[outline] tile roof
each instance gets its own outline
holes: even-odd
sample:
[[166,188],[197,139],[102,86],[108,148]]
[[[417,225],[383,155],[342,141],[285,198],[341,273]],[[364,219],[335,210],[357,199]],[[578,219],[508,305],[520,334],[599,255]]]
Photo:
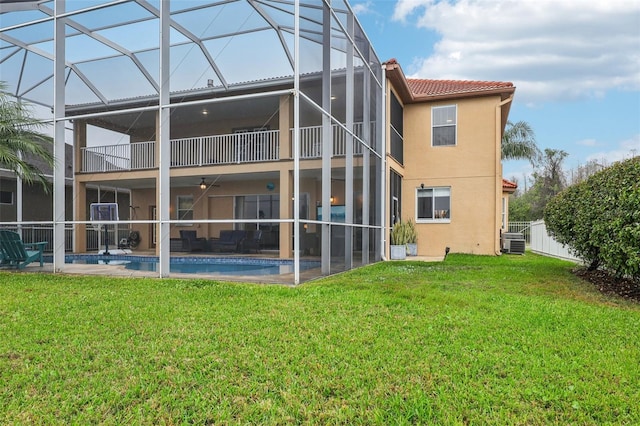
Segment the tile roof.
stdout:
[[387,77],[402,100],[403,103],[415,103],[458,98],[466,98],[482,96],[499,95],[503,101],[512,96],[515,91],[515,86],[510,82],[484,81],[450,80],[416,79],[406,78],[399,63],[393,58],[384,63]]
[[516,191],[514,190],[518,187],[516,183],[510,181],[503,178],[502,181],[502,186],[503,190],[508,191]]
[[490,91],[513,88],[513,84],[509,82],[483,81],[447,80],[415,79],[407,79],[407,83],[412,93],[415,97],[435,96],[442,96]]

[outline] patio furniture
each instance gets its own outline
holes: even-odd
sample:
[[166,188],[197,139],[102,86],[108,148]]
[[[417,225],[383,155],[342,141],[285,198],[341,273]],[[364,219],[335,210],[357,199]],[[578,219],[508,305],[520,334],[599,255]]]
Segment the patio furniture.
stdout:
[[241,242],[246,238],[247,231],[241,230],[221,230],[220,233],[219,238],[215,238],[211,239],[210,243],[212,252],[216,250],[221,252],[226,251],[230,251],[235,252],[239,251]]
[[244,253],[250,253],[251,250],[255,250],[255,253],[259,253],[261,249],[262,239],[262,234],[263,234],[262,230],[253,230],[246,232],[246,236],[241,242],[241,251]]
[[0,230],[0,261],[2,266],[16,267],[18,269],[23,269],[29,264],[36,260],[40,260],[40,266],[43,267],[43,251],[48,242],[24,243],[18,233],[6,230]]
[[207,242],[206,238],[201,238],[197,237],[196,231],[188,230],[180,230],[180,236],[182,240],[183,248],[186,252],[201,251],[207,251]]

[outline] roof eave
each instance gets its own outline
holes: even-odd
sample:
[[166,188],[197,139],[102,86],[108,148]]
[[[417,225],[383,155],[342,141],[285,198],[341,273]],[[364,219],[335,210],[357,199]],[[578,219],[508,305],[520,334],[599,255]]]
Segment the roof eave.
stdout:
[[414,102],[422,102],[446,100],[452,99],[469,98],[500,95],[501,97],[501,101],[510,97],[515,91],[515,87],[513,86],[485,90],[451,93],[447,93],[435,95],[416,95],[412,98]]
[[408,85],[407,80],[399,64],[395,60],[391,60],[384,63],[385,67],[386,75],[392,84],[393,87],[396,91],[404,104],[411,103],[414,101],[413,95]]

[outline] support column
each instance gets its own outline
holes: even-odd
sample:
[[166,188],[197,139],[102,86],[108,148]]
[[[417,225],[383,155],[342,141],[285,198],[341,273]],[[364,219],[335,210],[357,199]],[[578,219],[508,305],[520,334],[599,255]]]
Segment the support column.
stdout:
[[[364,228],[362,236],[362,264],[369,264],[369,252],[370,246],[369,233],[371,200],[370,181],[370,174],[371,156],[373,155],[369,149],[363,150],[362,175],[362,184],[363,206],[362,217]],[[362,139],[370,146],[374,148],[376,144],[372,143],[370,110],[371,96],[371,75],[369,71],[365,71],[363,75],[363,122]],[[368,51],[363,53],[365,56],[365,62],[369,64],[369,55]]]
[[[292,150],[293,160],[293,192],[298,194],[300,185],[300,145],[299,141],[300,125],[300,1],[294,2],[294,70],[293,123],[293,146]],[[294,242],[294,284],[299,284],[300,280],[300,268],[299,237]],[[299,206],[299,201],[294,203],[295,212],[294,213],[294,219],[299,216],[297,206]]]
[[[289,170],[280,170],[280,176],[279,191],[280,195],[279,212],[280,210],[279,218],[291,218],[293,211],[292,204],[296,204],[292,202],[293,192],[293,185],[292,172]],[[292,244],[292,227],[290,223],[280,223],[279,230],[279,257],[283,259],[290,258],[293,249]]]
[[291,140],[291,99],[291,95],[284,95],[280,97],[279,108],[279,160],[292,158]]
[[[22,232],[23,212],[23,202],[24,204],[23,195],[23,180],[19,174],[16,174],[16,222],[18,222],[18,233],[22,236]],[[19,151],[17,154],[19,159],[21,160],[23,159],[22,152]]]
[[65,13],[65,0],[56,0],[54,7],[54,134],[54,157],[56,161],[53,170],[53,263],[54,271],[63,271],[65,263],[65,166],[64,162],[65,156],[65,64],[65,20],[57,17]]
[[[156,216],[154,217],[150,214],[148,220],[159,220],[160,194],[158,188],[160,188],[160,171],[159,167],[160,161],[160,114],[158,110],[155,114],[156,126],[155,132],[156,138],[154,146],[154,167],[156,167],[155,186],[156,190],[155,194]],[[160,256],[161,227],[157,225],[155,227],[151,224],[150,224],[155,230],[155,237],[156,241],[155,248],[155,255]],[[149,243],[149,248],[151,248],[151,243]]]
[[158,207],[160,236],[158,240],[159,256],[159,277],[168,277],[170,270],[170,217],[170,177],[169,173],[170,165],[170,48],[170,0],[160,2],[160,89],[158,142],[159,146],[159,175],[156,188],[158,200]]
[[[345,94],[346,98],[346,126],[348,130],[346,134],[345,187],[345,212],[346,216],[345,220],[347,225],[344,230],[345,234],[345,269],[349,270],[353,268],[353,239],[354,227],[349,225],[354,223],[354,161],[353,154],[354,140],[352,132],[354,131],[354,74],[353,57],[354,51],[352,42],[347,40],[346,59],[346,90]],[[349,14],[347,24],[347,30],[349,38],[354,39],[354,18],[352,14]]]
[[[75,173],[82,170],[82,152],[81,148],[86,147],[87,129],[86,122],[75,120],[74,125],[73,156],[74,162],[72,173],[75,177]],[[86,202],[86,197],[87,185],[83,182],[79,182],[73,178],[73,216],[74,220],[82,221],[87,219]],[[86,224],[79,224],[74,226],[73,239],[73,252],[87,252],[86,239]]]
[[[323,32],[322,36],[323,40],[322,46],[323,52],[322,89],[322,107],[325,112],[322,116],[322,213],[323,221],[331,222],[331,162],[333,142],[332,141],[332,125],[331,120],[327,113],[330,114],[331,110],[331,14],[328,4],[323,4],[323,13],[322,24]],[[323,223],[321,235],[321,272],[326,275],[330,273],[331,255],[331,226]]]

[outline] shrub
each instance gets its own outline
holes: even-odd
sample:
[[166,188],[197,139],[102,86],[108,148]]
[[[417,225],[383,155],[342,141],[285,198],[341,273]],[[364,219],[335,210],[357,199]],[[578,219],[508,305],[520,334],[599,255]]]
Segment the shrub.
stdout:
[[408,237],[407,226],[405,222],[399,221],[393,225],[390,235],[390,241],[392,245],[406,245],[408,241]]
[[412,219],[409,219],[405,224],[406,228],[405,231],[406,233],[407,243],[414,244],[418,243],[417,242],[417,232],[415,226],[415,224]]
[[543,215],[549,232],[558,242],[568,245],[580,257],[590,264],[590,270],[602,266],[619,276],[629,276],[640,280],[640,158],[636,158],[617,163],[584,181],[565,190],[549,202]]

